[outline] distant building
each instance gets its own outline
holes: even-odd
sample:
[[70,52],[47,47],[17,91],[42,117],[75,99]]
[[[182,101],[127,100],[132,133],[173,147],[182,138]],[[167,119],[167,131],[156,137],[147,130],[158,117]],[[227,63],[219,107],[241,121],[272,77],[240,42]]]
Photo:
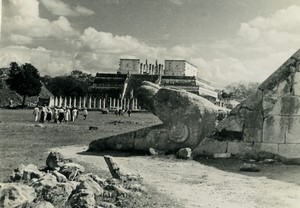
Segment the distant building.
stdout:
[[165,60],[165,66],[164,75],[169,76],[193,76],[197,77],[197,72],[198,68],[194,65],[190,63],[185,60]]
[[140,74],[140,59],[120,59],[119,64],[119,68],[117,72],[119,74],[128,74],[126,73],[135,74]]

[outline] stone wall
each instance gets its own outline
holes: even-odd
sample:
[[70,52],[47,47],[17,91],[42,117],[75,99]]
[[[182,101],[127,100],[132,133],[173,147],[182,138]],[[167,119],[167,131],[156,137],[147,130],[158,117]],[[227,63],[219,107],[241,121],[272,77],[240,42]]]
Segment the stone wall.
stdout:
[[258,152],[270,152],[288,158],[300,158],[300,66],[300,49],[291,57],[277,70],[259,86],[256,92],[250,96],[239,105],[231,111],[229,116],[218,124],[216,128],[216,140],[228,141],[227,152],[242,154],[253,151]]

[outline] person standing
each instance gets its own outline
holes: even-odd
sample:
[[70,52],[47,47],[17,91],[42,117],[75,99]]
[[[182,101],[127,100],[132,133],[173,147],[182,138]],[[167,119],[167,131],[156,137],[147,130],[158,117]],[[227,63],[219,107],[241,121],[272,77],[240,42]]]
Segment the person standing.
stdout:
[[37,122],[39,117],[39,110],[38,106],[36,106],[33,111],[34,118],[34,122]]
[[47,108],[47,114],[46,119],[49,123],[51,121],[53,116],[52,117],[53,113],[50,107]]
[[83,116],[84,120],[86,120],[88,113],[87,109],[85,107],[83,111]]
[[54,119],[54,123],[58,123],[59,113],[57,108],[55,106],[54,110],[53,119]]
[[61,123],[64,119],[64,115],[65,113],[63,108],[61,106],[59,110],[58,109],[59,116],[58,117],[58,121]]
[[46,112],[47,110],[45,106],[42,106],[41,111],[40,118],[40,122],[43,123],[44,123],[46,116]]
[[65,111],[65,122],[68,122],[70,117],[70,109],[67,107]]
[[77,112],[79,111],[75,108],[73,108],[72,113],[72,121],[74,122],[77,117]]

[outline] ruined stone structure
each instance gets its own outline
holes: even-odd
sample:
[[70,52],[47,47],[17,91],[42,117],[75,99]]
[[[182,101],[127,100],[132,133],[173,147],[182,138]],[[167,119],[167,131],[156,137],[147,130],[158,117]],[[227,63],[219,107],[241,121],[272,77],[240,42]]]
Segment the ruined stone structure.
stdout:
[[190,63],[185,60],[165,60],[165,67],[164,74],[168,76],[193,76],[197,77],[198,73],[198,68],[194,65]]
[[239,105],[231,111],[229,116],[221,122],[219,124],[216,129],[218,140],[226,141],[227,146],[219,149],[218,152],[226,151],[235,154],[266,152],[277,154],[286,158],[300,158],[300,81],[300,49],[291,57],[277,70],[259,86],[256,92],[250,96]]
[[163,124],[120,135],[93,141],[90,145],[90,150],[94,150],[99,151],[107,149],[138,150],[147,150],[151,148],[163,151],[175,151],[183,147],[191,148],[193,157],[200,155],[212,155],[218,153],[227,153],[229,155],[250,156],[254,157],[262,156],[279,158],[283,161],[298,161],[300,157],[300,61],[300,49],[258,87],[257,91],[233,109],[228,116],[215,127],[214,123],[216,116],[220,111],[216,106],[201,97],[182,90],[163,88],[150,83],[143,83],[137,94],[141,99],[143,107],[159,117]]
[[157,59],[155,63],[155,64],[148,63],[147,59],[145,62],[146,63],[142,63],[141,64],[140,59],[120,59],[119,64],[119,68],[117,72],[119,74],[135,74],[154,75],[163,75],[164,73],[164,69],[162,64],[158,64]]

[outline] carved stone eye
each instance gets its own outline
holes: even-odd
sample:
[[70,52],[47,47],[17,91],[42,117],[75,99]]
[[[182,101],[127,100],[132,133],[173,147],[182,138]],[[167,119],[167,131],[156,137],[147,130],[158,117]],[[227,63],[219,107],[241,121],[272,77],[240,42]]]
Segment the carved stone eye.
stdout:
[[187,140],[188,136],[189,136],[189,132],[188,127],[184,124],[180,122],[176,122],[178,123],[173,123],[170,128],[169,136],[169,140],[175,143],[182,143]]

